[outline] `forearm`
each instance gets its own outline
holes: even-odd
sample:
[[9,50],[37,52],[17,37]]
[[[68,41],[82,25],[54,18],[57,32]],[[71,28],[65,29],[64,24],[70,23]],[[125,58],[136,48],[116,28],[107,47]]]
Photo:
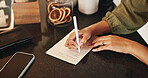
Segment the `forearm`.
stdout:
[[148,48],[136,42],[135,41],[135,46],[131,46],[131,48],[129,49],[133,50],[129,53],[132,55],[147,65],[148,65]]
[[111,32],[110,27],[108,23],[109,22],[107,22],[104,20],[101,21],[97,23],[93,24],[90,26],[86,28],[85,29],[90,31],[92,36],[97,35],[103,34]]

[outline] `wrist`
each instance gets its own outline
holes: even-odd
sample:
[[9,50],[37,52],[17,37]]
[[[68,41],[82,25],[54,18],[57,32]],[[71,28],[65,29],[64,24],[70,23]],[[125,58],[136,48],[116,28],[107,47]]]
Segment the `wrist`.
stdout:
[[94,28],[93,24],[88,27],[84,28],[84,30],[89,32],[91,35],[92,36],[94,36],[94,32],[93,34]]
[[91,25],[90,26],[83,29],[84,30],[88,31],[92,36],[97,35],[103,34],[111,32],[110,26],[109,25],[107,21],[103,20],[99,22]]
[[107,21],[103,20],[99,22],[91,25],[92,26],[87,27],[87,28],[91,33],[92,35],[96,35],[105,34],[111,32],[110,26],[109,25]]
[[128,49],[128,54],[130,54],[134,56],[136,55],[137,51],[139,51],[139,50],[142,45],[134,41],[129,41],[131,42],[127,45],[130,45],[126,47],[128,48],[127,51]]

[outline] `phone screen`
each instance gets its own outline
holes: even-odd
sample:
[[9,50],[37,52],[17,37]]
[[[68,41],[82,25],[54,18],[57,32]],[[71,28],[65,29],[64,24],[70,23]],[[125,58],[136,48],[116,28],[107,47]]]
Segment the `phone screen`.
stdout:
[[4,66],[1,70],[0,73],[0,78],[15,78],[23,76],[23,75],[29,66],[30,66],[34,59],[35,58],[33,54],[24,53],[22,52],[17,52],[19,53],[15,53]]

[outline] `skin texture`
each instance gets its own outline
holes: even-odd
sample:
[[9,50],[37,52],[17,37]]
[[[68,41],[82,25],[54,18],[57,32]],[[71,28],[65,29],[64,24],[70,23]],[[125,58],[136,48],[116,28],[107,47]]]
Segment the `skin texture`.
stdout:
[[[80,40],[81,38],[80,42],[80,46],[83,46],[88,40],[89,39],[93,36],[96,35],[107,33],[111,32],[110,31],[110,26],[109,25],[106,21],[102,21],[100,22],[99,22],[88,27],[83,29],[78,32],[79,36]],[[77,43],[75,42],[76,38],[75,33],[74,31],[69,37],[66,42],[65,45],[67,47],[70,49],[76,49],[77,47]]]
[[[89,42],[88,46],[93,48],[93,47],[98,47],[92,50],[94,52],[96,52],[104,50],[111,50],[117,52],[126,54],[130,54],[137,58],[138,59],[143,62],[147,65],[148,65],[148,48],[134,41],[121,37],[113,35],[109,35],[107,36],[97,37],[97,38],[90,42]],[[102,22],[99,22],[90,26],[79,31],[80,45],[81,47],[92,37],[96,35],[104,34],[107,33],[111,32],[109,24],[105,21],[100,21]],[[64,45],[70,49],[77,49],[77,46],[75,33],[74,31],[69,37]],[[99,47],[96,46],[101,46]]]
[[133,55],[135,57],[143,62],[148,65],[148,48],[134,41],[121,37],[113,35],[107,35],[109,36],[105,36],[99,37],[93,40],[89,45],[90,47],[94,47],[101,46],[92,50],[94,52],[96,52],[104,50],[110,50],[115,51],[120,53],[129,54]]

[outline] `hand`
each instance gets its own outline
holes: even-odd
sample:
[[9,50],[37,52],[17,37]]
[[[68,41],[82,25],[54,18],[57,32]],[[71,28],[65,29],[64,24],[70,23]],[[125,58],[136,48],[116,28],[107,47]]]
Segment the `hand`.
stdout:
[[[78,32],[80,40],[80,47],[82,47],[88,40],[89,39],[90,39],[92,35],[91,36],[91,31],[86,28],[84,29],[83,29],[79,31]],[[70,49],[77,49],[78,46],[76,42],[76,36],[74,31],[72,34],[71,33],[65,44],[65,46],[69,48]]]
[[113,35],[107,35],[109,36],[105,36],[99,37],[94,40],[89,44],[91,48],[92,47],[94,47],[101,46],[98,48],[96,48],[91,51],[95,51],[94,52],[105,50],[110,50],[122,53],[129,54],[131,52],[130,49],[131,51],[130,47],[135,46],[135,42],[131,40],[121,37]]
[[[110,28],[109,24],[105,21],[103,21],[105,20],[101,21],[95,24],[89,26],[83,29],[78,32],[79,34],[79,35],[80,40],[81,38],[80,43],[81,48],[88,40],[89,39],[93,36],[96,35],[107,33],[111,31]],[[66,42],[65,45],[67,47],[70,49],[77,49],[77,45],[78,46],[76,42],[76,37],[74,31],[69,37]]]
[[91,48],[92,47],[94,47],[101,46],[98,48],[96,48],[91,51],[94,51],[95,52],[103,50],[110,50],[122,53],[129,54],[133,55],[135,57],[141,61],[148,65],[148,59],[147,61],[148,57],[148,48],[134,41],[128,39],[113,35],[107,35],[109,36],[105,36],[99,37],[94,40],[89,44]]

